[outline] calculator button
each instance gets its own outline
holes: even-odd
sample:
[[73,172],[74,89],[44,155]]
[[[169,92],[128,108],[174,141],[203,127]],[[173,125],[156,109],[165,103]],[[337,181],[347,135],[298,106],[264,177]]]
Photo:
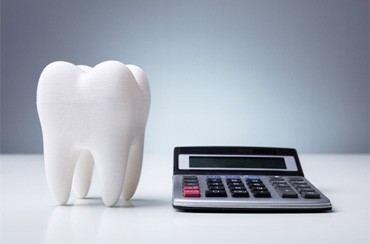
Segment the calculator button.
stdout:
[[221,177],[219,176],[207,176],[206,180],[207,178],[207,180],[212,179],[221,179]]
[[198,190],[184,190],[183,192],[183,196],[186,197],[200,197],[200,191]]
[[222,180],[220,179],[207,179],[206,182],[209,183],[222,183]]
[[302,188],[296,190],[300,193],[298,194],[302,194],[304,192],[316,192],[314,189],[310,188],[303,188],[301,189]]
[[264,186],[260,187],[250,187],[251,191],[268,191],[268,189]]
[[245,181],[249,184],[259,183],[261,183],[263,182],[259,179],[249,179]]
[[254,197],[259,198],[270,198],[271,196],[270,192],[266,191],[256,191],[252,192]]
[[224,186],[222,182],[214,182],[210,183],[207,183],[208,187],[213,186]]
[[198,183],[198,180],[197,179],[193,179],[189,180],[191,179],[187,179],[182,181],[184,183]]
[[290,180],[288,181],[293,182],[304,182],[304,179],[300,178],[290,178]]
[[230,191],[241,190],[245,190],[247,189],[243,186],[231,186],[229,187]]
[[243,186],[245,185],[241,182],[231,182],[227,184],[229,187],[234,186]]
[[228,184],[233,183],[242,183],[241,179],[226,179],[226,181]]
[[237,190],[239,191],[234,191],[231,193],[232,197],[238,198],[239,197],[249,197],[249,193],[245,190]]
[[260,179],[260,177],[256,176],[246,176],[244,177],[246,181],[251,180]]
[[290,187],[289,184],[285,183],[272,183],[272,186],[276,187],[274,188],[279,187]]
[[310,186],[306,183],[293,183],[293,186],[297,188],[299,187],[304,188],[310,188]]
[[283,198],[298,198],[298,194],[289,186],[287,187],[277,187],[275,188],[278,194]]
[[223,186],[208,186],[208,189],[211,190],[225,190],[225,187]]
[[266,186],[262,183],[248,183],[248,186],[251,187],[263,187]]
[[200,184],[191,182],[187,183],[189,182],[185,182],[181,185],[186,186],[200,186],[198,185]]
[[277,184],[287,184],[287,182],[285,181],[277,180],[274,180],[270,181],[272,185]]
[[197,176],[183,176],[183,180],[197,180],[198,179]]
[[310,199],[318,199],[320,198],[320,194],[315,192],[304,192],[301,194],[303,198]]
[[207,197],[227,197],[226,191],[222,190],[206,190],[205,195]]
[[199,192],[200,188],[199,186],[183,186],[183,191],[192,190],[198,190]]
[[285,182],[284,178],[280,177],[271,177],[270,180],[270,182],[276,182],[280,181]]
[[240,176],[226,176],[224,177],[228,180],[229,179],[239,179],[240,181]]

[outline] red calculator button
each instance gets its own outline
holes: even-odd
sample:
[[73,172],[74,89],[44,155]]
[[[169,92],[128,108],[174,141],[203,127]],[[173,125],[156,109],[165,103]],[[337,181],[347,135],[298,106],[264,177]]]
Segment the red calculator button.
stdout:
[[198,190],[184,190],[183,192],[183,196],[186,197],[200,197],[200,191]]
[[200,190],[199,186],[184,186],[183,189],[183,191],[194,190],[200,191],[198,190]]

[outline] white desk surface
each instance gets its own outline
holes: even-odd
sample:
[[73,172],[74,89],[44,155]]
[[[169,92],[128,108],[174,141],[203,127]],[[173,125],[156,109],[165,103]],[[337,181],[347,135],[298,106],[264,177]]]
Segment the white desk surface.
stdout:
[[57,206],[47,188],[42,155],[1,155],[1,189],[0,202],[1,216],[0,243],[147,243],[275,243],[307,243],[311,244],[324,243],[370,243],[370,154],[361,155],[300,155],[305,176],[332,201],[333,211],[326,213],[296,213],[292,214],[274,213],[193,213],[176,211],[171,204],[172,178],[172,155],[162,156],[145,156],[141,179],[137,192],[130,202],[119,201],[119,206],[112,208],[105,207],[101,201],[97,179],[94,173],[93,184],[87,199],[77,200],[72,197],[68,206]]

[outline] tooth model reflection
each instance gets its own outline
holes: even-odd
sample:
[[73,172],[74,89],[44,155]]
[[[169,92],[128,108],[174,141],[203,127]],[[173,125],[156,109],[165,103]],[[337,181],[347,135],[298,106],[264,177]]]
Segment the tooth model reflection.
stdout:
[[48,65],[43,71],[40,77],[37,90],[37,108],[41,124],[43,136],[45,166],[47,179],[50,191],[58,203],[62,205],[68,201],[73,179],[73,190],[78,197],[82,198],[87,195],[90,185],[94,164],[95,164],[100,184],[103,202],[108,206],[115,205],[121,194],[125,200],[130,199],[134,194],[139,181],[142,163],[145,129],[150,106],[150,90],[148,81],[142,69],[133,65],[127,65],[114,61],[106,61],[92,68],[85,66],[78,66],[65,62],[55,62]]

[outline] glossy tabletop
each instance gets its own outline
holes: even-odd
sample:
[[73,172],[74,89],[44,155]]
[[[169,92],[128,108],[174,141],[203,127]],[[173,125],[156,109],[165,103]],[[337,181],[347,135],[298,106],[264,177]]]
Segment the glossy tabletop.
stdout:
[[302,166],[306,177],[331,200],[333,207],[332,212],[318,213],[204,213],[181,212],[173,209],[171,203],[172,181],[172,154],[163,156],[145,155],[142,174],[138,189],[132,200],[125,202],[121,199],[115,207],[110,208],[105,206],[100,197],[98,180],[95,173],[90,191],[86,199],[77,199],[72,195],[67,206],[57,206],[47,188],[42,155],[1,155],[1,187],[0,204],[1,216],[0,243],[238,243],[370,243],[370,154],[300,155]]

